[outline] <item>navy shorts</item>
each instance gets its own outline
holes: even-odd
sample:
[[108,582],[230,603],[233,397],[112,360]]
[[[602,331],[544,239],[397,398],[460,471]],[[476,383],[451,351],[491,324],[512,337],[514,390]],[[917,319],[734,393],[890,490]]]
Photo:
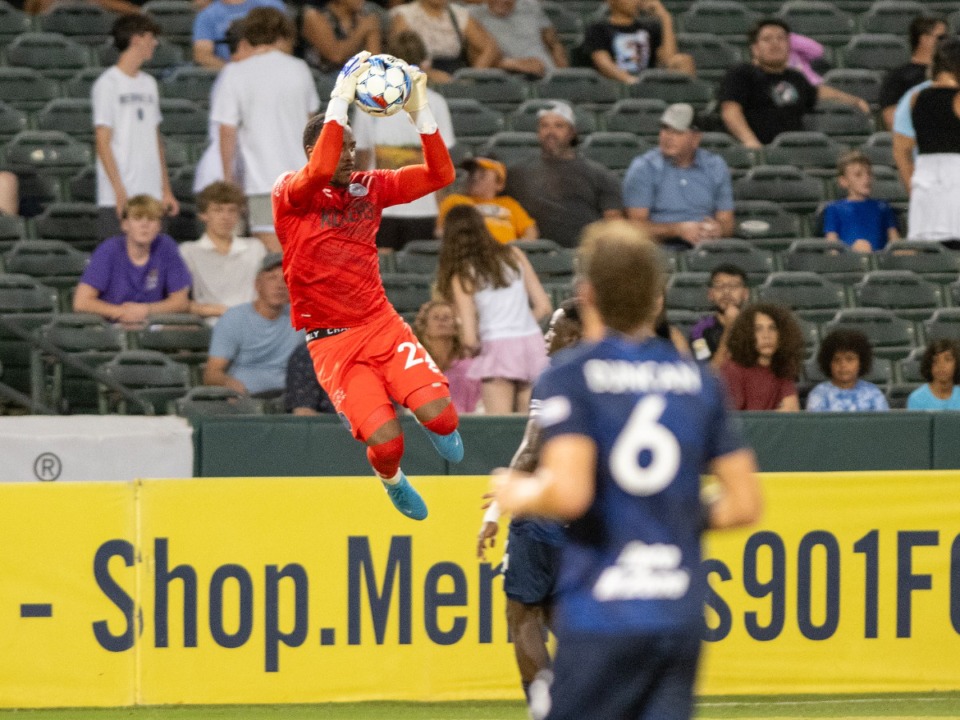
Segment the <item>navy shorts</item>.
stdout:
[[693,710],[693,693],[701,642],[698,628],[685,631],[652,635],[560,635],[553,670],[549,714],[534,716],[551,720],[689,720]]
[[504,560],[504,591],[508,598],[526,605],[536,605],[550,602],[555,589],[556,580],[559,568],[560,550],[558,546],[541,541],[527,532],[516,532],[512,526],[509,533]]

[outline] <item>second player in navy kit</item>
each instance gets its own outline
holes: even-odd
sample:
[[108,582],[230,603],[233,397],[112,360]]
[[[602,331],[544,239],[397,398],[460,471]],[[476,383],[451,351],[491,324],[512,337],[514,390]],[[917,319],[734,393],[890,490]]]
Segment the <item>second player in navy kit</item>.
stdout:
[[581,244],[579,295],[587,342],[559,356],[537,385],[544,442],[540,464],[533,474],[505,471],[496,482],[497,498],[503,511],[553,517],[570,523],[562,550],[556,613],[558,644],[548,719],[683,720],[690,717],[703,618],[705,581],[700,569],[700,537],[704,523],[701,505],[701,474],[715,474],[721,491],[708,510],[709,526],[719,528],[748,524],[759,516],[761,503],[755,461],[727,412],[723,389],[714,375],[654,336],[653,323],[663,298],[658,249],[634,226],[621,220],[590,225]]

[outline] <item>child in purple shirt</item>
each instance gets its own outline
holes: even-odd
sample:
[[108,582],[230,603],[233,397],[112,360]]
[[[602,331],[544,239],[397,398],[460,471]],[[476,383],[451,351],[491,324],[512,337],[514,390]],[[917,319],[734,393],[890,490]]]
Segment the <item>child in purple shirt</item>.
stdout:
[[159,231],[164,208],[159,201],[147,195],[141,195],[130,199],[125,208],[121,225],[125,234],[105,239],[95,250],[79,282],[73,301],[73,311],[98,314],[111,321],[132,325],[143,323],[149,314],[188,312],[191,275],[178,252],[176,241]]

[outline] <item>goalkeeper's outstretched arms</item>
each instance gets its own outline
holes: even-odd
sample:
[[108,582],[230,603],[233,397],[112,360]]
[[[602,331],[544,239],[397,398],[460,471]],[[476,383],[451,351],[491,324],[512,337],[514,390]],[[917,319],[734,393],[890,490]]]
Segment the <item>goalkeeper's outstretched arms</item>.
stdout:
[[316,127],[320,122],[319,117],[309,119],[304,135],[304,149],[308,159],[307,164],[295,173],[289,184],[288,195],[293,205],[303,205],[314,195],[330,184],[337,170],[344,144],[344,130],[348,123],[349,108],[355,98],[357,79],[369,66],[370,52],[362,51],[347,61],[339,74],[330,98],[318,138],[316,134]]
[[445,187],[455,180],[455,168],[428,103],[427,90],[427,75],[415,66],[407,66],[407,71],[411,78],[411,91],[404,108],[420,135],[424,156],[424,163],[402,168],[396,171],[399,176],[398,190],[400,197],[396,200],[396,204],[406,203]]

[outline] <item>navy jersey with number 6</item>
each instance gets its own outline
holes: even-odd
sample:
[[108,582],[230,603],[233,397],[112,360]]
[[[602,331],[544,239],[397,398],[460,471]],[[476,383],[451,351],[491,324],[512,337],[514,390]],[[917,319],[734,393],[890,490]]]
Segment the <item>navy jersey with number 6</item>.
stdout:
[[543,400],[539,417],[546,441],[567,434],[588,436],[597,445],[596,494],[589,511],[568,526],[568,541],[563,547],[558,591],[558,619],[560,630],[591,634],[662,633],[700,625],[703,614],[704,582],[700,567],[700,479],[713,459],[743,448],[742,440],[727,411],[722,386],[709,371],[680,355],[670,343],[654,337],[639,343],[612,333],[602,341],[566,351],[541,378],[536,392]]

